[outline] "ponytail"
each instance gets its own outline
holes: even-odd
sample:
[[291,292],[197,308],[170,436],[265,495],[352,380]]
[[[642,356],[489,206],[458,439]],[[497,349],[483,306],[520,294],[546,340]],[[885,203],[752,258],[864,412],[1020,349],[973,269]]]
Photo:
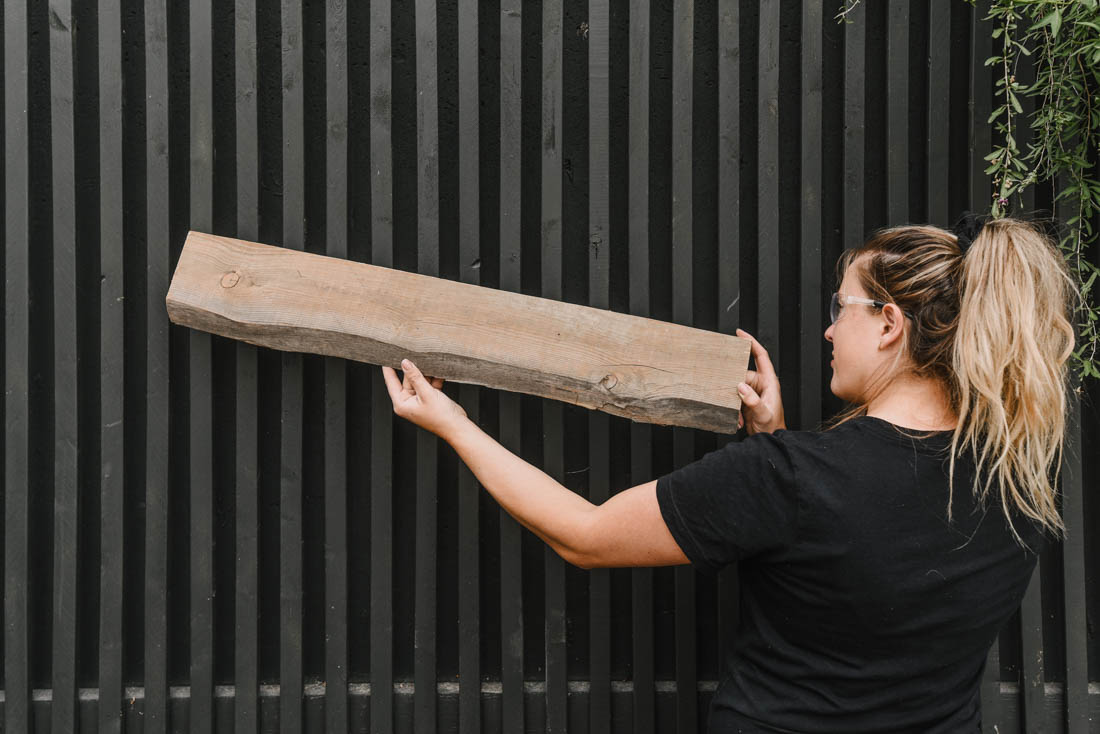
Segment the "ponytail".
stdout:
[[1058,537],[1065,531],[1056,500],[1067,410],[1067,361],[1074,347],[1074,329],[1067,315],[1077,292],[1063,258],[1051,242],[1032,225],[1015,219],[990,220],[980,231],[962,259],[958,323],[951,351],[952,369],[959,397],[958,422],[953,438],[950,475],[953,480],[956,453],[969,449],[976,466],[974,491],[983,501],[996,491],[1010,527],[1019,540],[1012,518],[1012,509]]

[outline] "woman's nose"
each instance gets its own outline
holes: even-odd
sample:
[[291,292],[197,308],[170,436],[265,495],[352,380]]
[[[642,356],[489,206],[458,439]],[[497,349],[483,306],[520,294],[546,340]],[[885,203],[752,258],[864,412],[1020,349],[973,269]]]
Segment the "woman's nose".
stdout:
[[824,337],[827,341],[832,342],[832,337],[833,325],[831,325],[825,330]]

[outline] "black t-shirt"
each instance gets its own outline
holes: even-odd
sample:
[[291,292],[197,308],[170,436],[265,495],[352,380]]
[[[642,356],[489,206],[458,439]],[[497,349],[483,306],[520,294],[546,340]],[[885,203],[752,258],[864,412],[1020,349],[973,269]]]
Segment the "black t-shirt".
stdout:
[[708,717],[709,732],[975,732],[980,726],[979,686],[987,653],[1001,627],[1018,606],[1034,567],[1042,536],[1030,522],[1014,517],[1015,526],[1030,550],[1015,542],[999,504],[991,501],[983,511],[972,496],[973,462],[961,456],[956,462],[952,521],[947,520],[950,430],[916,437],[883,419],[861,416],[824,433],[781,430],[731,443],[657,480],[660,510],[674,538],[695,567],[709,574],[738,561],[741,589],[739,622]]

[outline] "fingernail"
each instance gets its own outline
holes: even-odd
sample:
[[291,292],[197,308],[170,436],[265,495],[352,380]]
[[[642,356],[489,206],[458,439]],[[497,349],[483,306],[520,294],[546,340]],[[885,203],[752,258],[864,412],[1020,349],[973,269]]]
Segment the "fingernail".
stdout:
[[738,392],[744,394],[747,392],[747,387],[744,383],[740,383],[738,386]]
[[410,365],[411,364],[409,360],[407,359],[403,359],[401,363],[402,367],[406,367]]

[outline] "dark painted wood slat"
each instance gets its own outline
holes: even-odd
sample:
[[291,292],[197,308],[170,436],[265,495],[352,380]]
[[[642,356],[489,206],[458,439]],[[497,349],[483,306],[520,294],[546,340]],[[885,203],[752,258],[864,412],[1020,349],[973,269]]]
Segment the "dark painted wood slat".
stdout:
[[[678,324],[690,326],[693,322],[693,274],[692,270],[693,216],[693,147],[692,128],[693,124],[694,24],[694,0],[675,0],[673,4],[672,117],[672,262],[673,320]],[[687,565],[674,569],[675,588],[676,686],[676,721],[679,732],[697,731],[698,708],[696,699],[695,590],[695,571]],[[686,429],[673,429],[674,459],[678,467],[694,461],[694,432]]]
[[[458,10],[459,257],[461,281],[480,285],[480,268],[473,265],[480,262],[479,95],[479,52],[478,3],[474,0],[460,0]],[[458,727],[461,734],[473,734],[482,730],[480,690],[481,675],[480,654],[480,541],[479,518],[480,488],[476,478],[466,465],[460,463],[458,470],[458,565],[459,571],[458,606],[459,665]],[[459,401],[474,424],[479,422],[480,387],[462,384],[459,389]]]
[[[609,80],[610,8],[607,0],[593,0],[589,4],[588,24],[589,124],[589,306],[605,309],[609,308],[610,255],[613,247],[610,225],[610,173]],[[588,671],[590,682],[588,728],[594,732],[608,732],[611,727],[610,699],[611,695],[611,604],[610,573],[609,569],[594,569],[589,572],[589,632],[590,662]],[[608,415],[593,410],[588,416],[589,429],[588,472],[590,501],[598,506],[610,497],[610,423]]]
[[988,212],[991,206],[992,189],[990,178],[984,171],[988,164],[984,158],[992,149],[992,127],[987,121],[993,107],[992,70],[983,63],[992,55],[991,21],[983,20],[989,12],[990,0],[977,0],[972,11],[970,73],[970,98],[971,102],[969,150],[970,162],[970,210],[979,213]]
[[779,298],[781,291],[779,253],[779,78],[780,10],[779,0],[765,0],[760,3],[758,77],[758,180],[757,184],[758,240],[757,266],[758,296],[757,340],[766,347],[773,362],[781,367],[784,363],[779,337],[780,333],[780,317]]
[[29,386],[30,321],[29,316],[30,249],[28,110],[28,40],[26,3],[4,3],[4,214],[5,259],[4,348],[4,640],[3,666],[5,689],[3,720],[5,732],[29,731],[32,722],[29,664],[30,659],[28,574],[29,568]]
[[[628,112],[629,118],[628,207],[629,261],[629,291],[630,313],[640,316],[649,316],[649,253],[650,239],[649,224],[650,8],[645,0],[631,0],[629,26],[629,71]],[[653,615],[653,571],[649,568],[638,568],[631,571],[631,599],[634,730],[640,734],[652,734],[655,711],[655,677]],[[652,480],[652,430],[649,425],[631,422],[631,484],[638,485]]]
[[[1071,379],[1065,444],[1061,472],[1063,499],[1062,509],[1066,532],[1063,548],[1063,588],[1065,613],[1066,695],[1066,723],[1068,732],[1085,732],[1090,730],[1088,661],[1088,645],[1089,639],[1086,591],[1086,518],[1084,501],[1083,444],[1083,420],[1081,399],[1077,391],[1080,387],[1080,379],[1075,376]],[[1065,209],[1055,212],[1059,221],[1066,221]],[[1064,177],[1060,182],[1061,187],[1065,186]]]
[[[209,334],[192,329],[189,333],[190,443],[190,688],[189,715],[191,730],[200,733],[213,731],[213,667],[214,663],[213,604],[213,553],[214,543],[213,486],[212,342]],[[190,122],[190,226],[201,231],[213,230],[213,99],[212,6],[210,0],[197,0],[189,4]]]
[[1044,732],[1042,724],[1045,713],[1044,664],[1044,653],[1042,643],[1042,619],[1041,574],[1040,569],[1037,565],[1020,607],[1021,631],[1021,668],[1022,690],[1021,702],[1023,710],[1024,731],[1030,732]]
[[143,721],[144,731],[158,734],[168,729],[167,634],[168,523],[169,395],[169,326],[165,304],[170,275],[168,149],[168,83],[167,10],[165,0],[156,0],[145,4],[146,146],[147,294],[145,455],[146,465],[144,644],[144,688]]
[[[562,0],[546,0],[543,6],[542,29],[542,62],[541,259],[541,296],[562,301],[562,204],[563,194],[562,159],[563,35],[564,9]],[[545,643],[546,725],[548,734],[567,731],[567,695],[566,598],[564,561],[549,546],[545,546]],[[548,400],[543,402],[544,460],[547,474],[564,484],[563,404]]]
[[[234,702],[234,731],[244,734],[256,734],[259,730],[259,642],[257,629],[259,616],[259,586],[258,393],[258,350],[251,345],[238,341],[236,348],[236,462],[235,470],[236,516]],[[237,0],[235,7],[235,77],[236,175],[237,235],[245,240],[259,237],[259,183],[256,14],[255,0]]]
[[843,242],[846,249],[862,245],[865,231],[864,202],[864,149],[865,127],[864,119],[866,10],[861,3],[849,15],[850,22],[844,24],[844,126],[843,149],[844,168],[843,175]]
[[[347,362],[341,359],[325,358],[325,469],[325,693],[323,701],[324,731],[345,733],[348,729],[348,658],[347,427],[346,405],[347,395]],[[347,54],[347,7],[344,0],[329,0],[326,6],[326,172],[327,190],[325,223],[327,256],[347,259],[348,251],[348,173],[347,158],[348,99]]]
[[[415,604],[414,615],[415,638],[414,659],[414,724],[417,734],[435,734],[437,716],[436,703],[437,631],[436,604],[438,439],[428,431],[417,431],[416,488]],[[431,0],[416,0],[415,11],[417,96],[417,269],[420,274],[439,276],[439,160],[437,54],[437,27],[435,3]]]
[[[303,723],[303,548],[302,497],[303,365],[302,354],[285,352],[282,356],[282,378],[280,516],[280,687],[279,716],[280,730],[286,734],[302,731]],[[303,23],[301,3],[294,0],[281,0],[282,53],[281,57],[282,85],[283,197],[282,206],[283,246],[298,250],[304,247],[305,232],[304,209],[305,162],[304,158]]]
[[909,128],[909,0],[890,0],[888,7],[887,53],[887,216],[890,226],[909,222],[909,165],[908,150]]
[[926,196],[927,204],[926,217],[928,222],[940,226],[949,225],[948,198],[949,156],[948,152],[950,115],[945,113],[949,108],[950,101],[951,35],[950,4],[930,3],[928,7],[929,17],[928,82],[927,105],[927,177]]
[[71,3],[67,0],[50,0],[50,98],[52,185],[53,289],[54,487],[52,678],[51,724],[53,732],[70,732],[76,728],[76,678],[78,498],[78,435],[76,259],[73,40]]
[[719,331],[732,335],[741,324],[740,293],[740,177],[739,172],[740,130],[740,52],[739,37],[740,15],[738,2],[720,4],[718,14],[718,198],[719,204],[717,215],[719,256],[719,308],[718,319]]
[[799,318],[801,333],[799,395],[800,411],[798,427],[802,430],[816,430],[822,421],[822,346],[824,322],[824,297],[821,280],[822,264],[822,154],[823,132],[822,116],[823,94],[823,12],[820,3],[804,3],[802,15],[801,112],[801,235],[800,269],[801,273]]
[[[499,263],[501,288],[513,292],[521,291],[521,164],[522,0],[501,0],[500,97],[500,213],[499,218],[500,248]],[[502,508],[500,514],[500,577],[502,712],[502,731],[522,731],[524,724],[524,639],[522,581],[522,527]],[[521,406],[518,393],[500,393],[499,398],[500,441],[512,454],[521,455]]]
[[[392,731],[394,723],[393,694],[393,615],[392,449],[393,411],[381,371],[375,369],[371,382],[372,429],[371,434],[371,521],[370,662],[372,692],[370,718],[372,731]],[[393,208],[391,86],[391,4],[385,0],[371,3],[370,58],[371,112],[370,118],[371,157],[371,256],[373,265],[393,266]]]
[[125,501],[123,479],[124,458],[123,389],[124,368],[122,120],[121,12],[118,0],[100,0],[98,11],[100,233],[100,452],[101,566],[100,589],[97,729],[105,734],[121,731],[123,624],[122,604],[124,591],[123,570]]

